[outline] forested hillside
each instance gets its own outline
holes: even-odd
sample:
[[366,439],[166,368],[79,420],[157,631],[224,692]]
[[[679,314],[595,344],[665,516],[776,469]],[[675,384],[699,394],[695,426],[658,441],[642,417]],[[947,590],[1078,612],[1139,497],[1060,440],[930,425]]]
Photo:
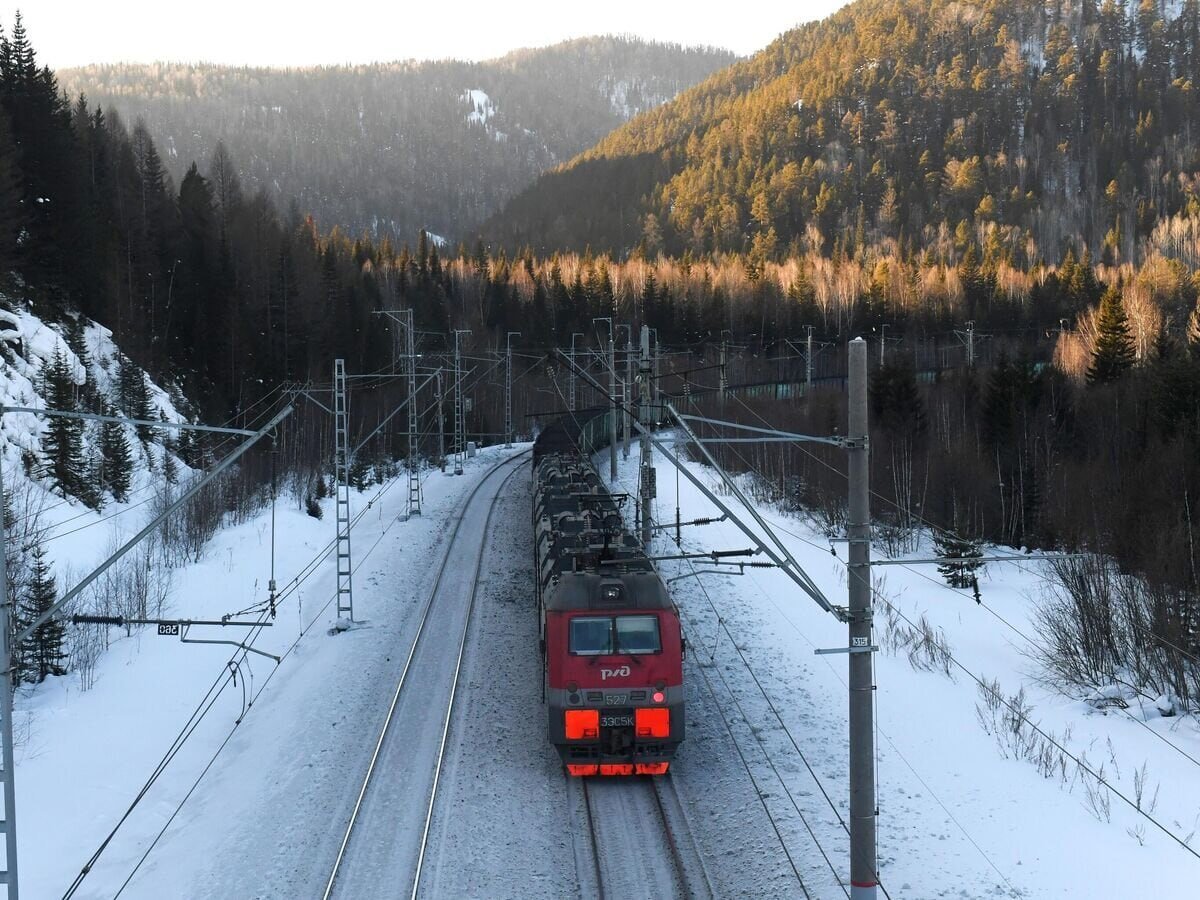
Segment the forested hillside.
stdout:
[[1020,266],[1058,260],[1068,245],[1108,262],[1133,260],[1156,231],[1172,231],[1171,217],[1200,207],[1194,169],[1200,136],[1199,3],[1187,0],[860,0],[826,20],[790,31],[756,56],[724,70],[672,102],[635,119],[516,199],[487,231],[512,245],[602,247],[624,252],[641,242],[652,252],[752,251],[764,258],[811,249],[827,256],[890,243],[951,256],[970,239]]
[[287,70],[232,68],[201,64],[105,65],[59,72],[61,86],[71,95],[85,94],[93,107],[120,114],[131,126],[140,118],[162,151],[164,168],[178,180],[193,160],[207,161],[223,141],[238,164],[237,174],[251,193],[261,188],[282,208],[293,200],[327,229],[337,224],[355,235],[366,229],[375,237],[414,234],[420,228],[455,240],[548,168],[589,147],[621,123],[664,102],[734,60],[729,52],[611,37],[579,39],[537,50],[522,50],[488,62],[403,62]]

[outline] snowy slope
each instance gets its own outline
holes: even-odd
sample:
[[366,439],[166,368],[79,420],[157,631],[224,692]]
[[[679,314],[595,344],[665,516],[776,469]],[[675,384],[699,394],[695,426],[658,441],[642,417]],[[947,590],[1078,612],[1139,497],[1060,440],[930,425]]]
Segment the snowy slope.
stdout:
[[[90,321],[84,321],[81,337],[91,359],[87,372],[68,342],[61,326],[48,324],[26,310],[13,312],[0,308],[0,341],[4,348],[0,356],[0,404],[35,408],[48,406],[42,396],[41,375],[44,365],[60,352],[73,372],[76,384],[81,386],[89,373],[100,392],[113,397],[121,356],[109,329]],[[40,436],[45,428],[46,418],[24,413],[10,413],[3,416],[0,450],[5,468],[6,484],[11,490],[14,478],[22,477],[21,456],[23,451],[40,453]],[[152,407],[158,415],[169,421],[184,421],[167,392],[147,378]],[[144,459],[136,466],[141,472],[146,468]],[[128,436],[132,441],[134,435],[130,429]]]

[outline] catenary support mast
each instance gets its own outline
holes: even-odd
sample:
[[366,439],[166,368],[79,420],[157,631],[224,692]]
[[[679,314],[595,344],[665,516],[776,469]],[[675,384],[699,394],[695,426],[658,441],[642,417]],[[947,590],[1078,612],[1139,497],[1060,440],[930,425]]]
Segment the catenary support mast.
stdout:
[[334,360],[335,484],[336,536],[336,586],[338,618],[353,620],[350,493],[349,472],[351,461],[348,427],[348,399],[344,359],[339,358]]
[[649,439],[649,429],[651,425],[651,393],[650,328],[642,326],[640,338],[641,347],[638,390],[640,403],[639,408],[639,421],[643,428],[640,439],[639,482],[640,518],[641,539],[643,546],[648,546],[651,538],[651,515],[652,501],[656,492],[655,475],[652,459],[652,446]]
[[455,475],[463,475],[463,466],[466,452],[465,439],[465,404],[462,388],[462,373],[461,336],[472,332],[465,329],[459,329],[454,332],[455,341],[454,374],[454,436],[453,443],[454,465],[453,471]]
[[870,554],[867,346],[861,337],[849,343],[849,425],[847,435],[849,490],[848,526],[849,556],[848,574],[850,803],[851,877],[851,900],[875,900],[877,895],[876,816],[873,715],[874,693],[872,630],[873,611]]
[[513,382],[512,365],[513,361],[511,339],[514,335],[520,336],[521,332],[509,331],[507,335],[506,360],[506,386],[505,419],[506,448],[511,448],[513,439],[512,400],[512,386]]

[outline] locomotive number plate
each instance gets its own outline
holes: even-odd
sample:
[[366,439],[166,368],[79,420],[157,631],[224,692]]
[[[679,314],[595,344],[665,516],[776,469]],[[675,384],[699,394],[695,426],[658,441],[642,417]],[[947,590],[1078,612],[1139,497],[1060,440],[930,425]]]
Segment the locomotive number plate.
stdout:
[[608,715],[600,717],[600,724],[602,728],[610,728],[631,727],[635,724],[633,715]]
[[627,700],[627,695],[623,694],[605,694],[605,704],[609,706],[622,706],[626,704]]

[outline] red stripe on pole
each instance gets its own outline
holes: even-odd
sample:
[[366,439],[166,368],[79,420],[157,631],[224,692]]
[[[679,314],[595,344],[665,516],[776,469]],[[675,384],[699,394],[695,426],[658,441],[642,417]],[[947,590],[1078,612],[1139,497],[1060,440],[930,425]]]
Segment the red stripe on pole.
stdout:
[[877,881],[867,882],[851,881],[851,882],[852,887],[865,888],[872,888],[878,886]]

